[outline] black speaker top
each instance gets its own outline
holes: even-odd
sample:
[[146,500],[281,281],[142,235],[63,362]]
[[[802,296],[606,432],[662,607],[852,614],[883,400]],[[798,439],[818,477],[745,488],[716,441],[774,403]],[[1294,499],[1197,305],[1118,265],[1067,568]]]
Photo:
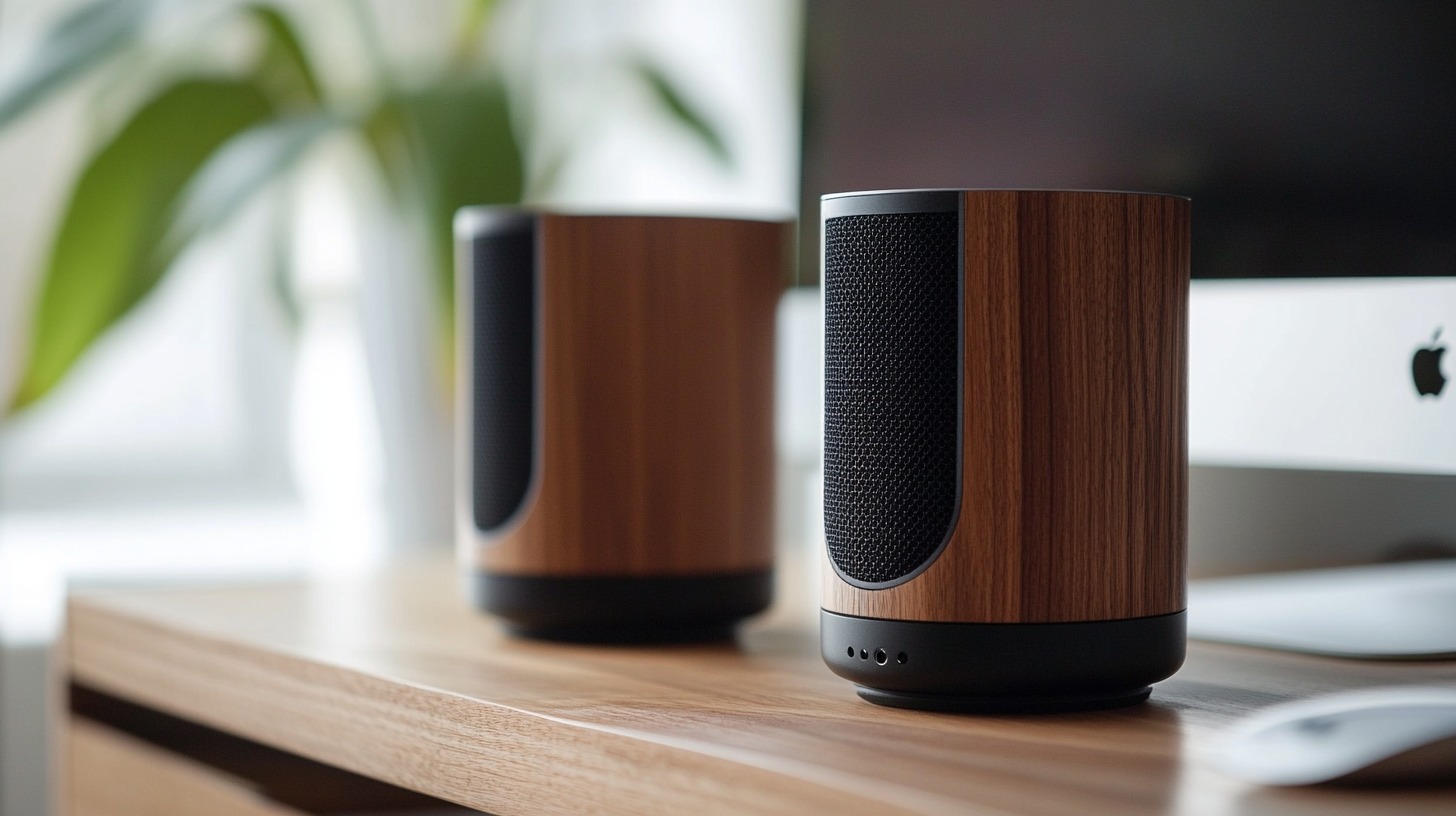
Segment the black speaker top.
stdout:
[[503,231],[514,231],[528,228],[533,223],[538,213],[517,206],[507,205],[478,205],[465,207],[456,211],[453,220],[453,229],[456,240],[466,240]]
[[1095,194],[1142,195],[1172,198],[1187,198],[1159,193],[1105,190],[1041,190],[1037,188],[1014,189],[1008,188],[925,188],[838,192],[821,196],[821,218],[825,220],[842,216],[876,214],[958,211],[961,195],[970,192],[1030,192],[1034,191]]
[[821,197],[821,218],[826,220],[838,217],[856,215],[906,213],[943,212],[958,210],[962,191],[953,189],[914,189],[835,193]]

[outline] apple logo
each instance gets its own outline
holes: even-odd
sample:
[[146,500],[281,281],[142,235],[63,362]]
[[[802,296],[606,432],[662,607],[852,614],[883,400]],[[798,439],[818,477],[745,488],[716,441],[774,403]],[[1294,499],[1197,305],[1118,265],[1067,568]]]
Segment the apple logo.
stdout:
[[1442,329],[1438,327],[1433,337],[1430,345],[1419,348],[1412,359],[1412,372],[1417,392],[1421,396],[1439,396],[1446,383],[1446,378],[1440,368],[1442,356],[1447,348],[1443,345],[1437,346]]

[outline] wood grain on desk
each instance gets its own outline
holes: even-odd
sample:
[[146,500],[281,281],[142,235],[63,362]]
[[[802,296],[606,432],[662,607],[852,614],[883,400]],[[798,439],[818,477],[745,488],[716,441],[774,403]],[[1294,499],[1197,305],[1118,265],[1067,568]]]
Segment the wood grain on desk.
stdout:
[[1184,671],[1155,688],[1151,703],[1118,711],[1024,718],[941,715],[873,707],[822,666],[808,610],[786,611],[745,631],[738,644],[644,648],[585,647],[512,640],[461,601],[455,572],[444,566],[399,570],[375,579],[288,586],[114,593],[73,598],[69,608],[68,668],[73,682],[270,746],[463,805],[496,813],[1110,813],[1452,813],[1456,791],[1265,790],[1243,785],[1207,769],[1202,758],[1212,736],[1230,719],[1271,702],[1316,692],[1400,682],[1456,681],[1456,664],[1367,664],[1194,644]]

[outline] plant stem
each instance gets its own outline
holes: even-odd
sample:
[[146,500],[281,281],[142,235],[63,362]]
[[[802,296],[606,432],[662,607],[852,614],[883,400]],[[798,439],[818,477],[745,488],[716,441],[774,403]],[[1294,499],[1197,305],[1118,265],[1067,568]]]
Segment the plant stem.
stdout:
[[461,20],[456,32],[456,37],[451,60],[454,67],[458,69],[466,66],[470,61],[472,53],[479,42],[493,15],[495,0],[467,0],[461,15]]
[[346,5],[350,8],[355,25],[378,86],[383,91],[383,95],[392,96],[397,89],[397,84],[387,56],[382,37],[374,16],[366,6],[365,0],[351,0]]

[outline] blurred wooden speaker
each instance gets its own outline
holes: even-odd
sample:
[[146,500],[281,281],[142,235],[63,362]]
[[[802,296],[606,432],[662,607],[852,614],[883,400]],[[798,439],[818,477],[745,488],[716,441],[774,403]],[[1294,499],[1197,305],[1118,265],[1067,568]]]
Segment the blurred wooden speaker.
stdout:
[[459,379],[458,539],[478,604],[521,635],[582,640],[682,640],[724,635],[739,620],[768,606],[772,588],[774,315],[791,252],[792,224],[717,218],[584,215],[469,207],[457,214]]

